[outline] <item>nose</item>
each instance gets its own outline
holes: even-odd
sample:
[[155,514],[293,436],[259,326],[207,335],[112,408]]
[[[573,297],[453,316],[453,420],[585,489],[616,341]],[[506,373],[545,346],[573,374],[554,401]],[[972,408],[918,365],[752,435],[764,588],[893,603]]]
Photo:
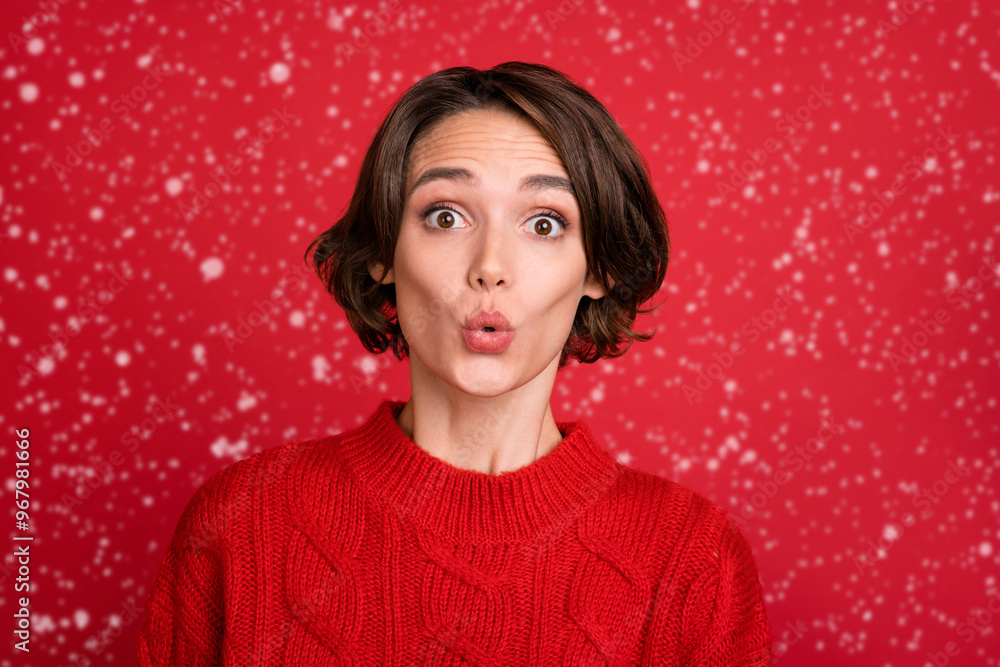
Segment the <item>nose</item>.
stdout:
[[515,234],[500,214],[489,214],[478,231],[469,275],[470,283],[474,289],[491,289],[509,283],[510,253]]

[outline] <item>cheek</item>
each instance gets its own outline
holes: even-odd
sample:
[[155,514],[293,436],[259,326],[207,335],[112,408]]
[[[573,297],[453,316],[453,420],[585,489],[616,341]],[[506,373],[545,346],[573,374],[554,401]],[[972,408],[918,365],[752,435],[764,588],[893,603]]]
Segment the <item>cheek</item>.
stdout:
[[565,271],[557,271],[547,270],[539,271],[531,277],[529,284],[536,287],[524,292],[525,306],[534,316],[533,320],[538,324],[537,334],[551,340],[563,338],[557,342],[562,346],[572,327],[573,320],[580,302],[581,291],[578,282],[572,277],[576,274],[567,267]]
[[453,258],[450,263],[454,263],[453,254],[439,247],[443,244],[428,243],[421,233],[405,227],[401,232],[397,244],[393,263],[398,268],[397,279],[404,281],[419,289],[441,283],[442,276],[449,267],[449,257]]
[[402,263],[397,265],[396,284],[396,294],[397,310],[404,333],[409,338],[417,338],[432,330],[438,332],[450,322],[456,306],[456,293],[448,273],[440,264],[425,257],[410,261],[405,257],[401,257]]
[[566,308],[571,308],[575,311],[576,305],[582,293],[583,276],[586,268],[575,261],[539,261],[531,263],[530,269],[530,277],[526,283],[535,286],[531,291],[541,302],[547,302],[549,308],[562,310]]
[[433,300],[439,301],[454,279],[453,273],[450,266],[440,258],[426,253],[422,253],[418,255],[412,255],[404,260],[400,278],[405,291],[416,300],[427,302],[428,308]]

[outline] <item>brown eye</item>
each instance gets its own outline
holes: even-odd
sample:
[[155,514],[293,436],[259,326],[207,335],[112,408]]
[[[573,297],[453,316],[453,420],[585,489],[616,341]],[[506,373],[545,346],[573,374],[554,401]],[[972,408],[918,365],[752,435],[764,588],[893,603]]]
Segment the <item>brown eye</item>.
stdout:
[[563,234],[565,226],[560,219],[551,214],[542,214],[534,217],[533,221],[529,223],[528,228],[532,230],[532,234],[547,238],[555,238]]
[[461,229],[464,227],[457,227],[461,214],[449,207],[442,205],[427,209],[420,214],[422,218],[430,228],[447,230],[454,229]]
[[536,232],[541,235],[549,236],[553,228],[553,225],[551,221],[545,218],[539,218],[535,223],[534,228]]
[[455,222],[454,216],[451,212],[446,210],[443,210],[436,216],[435,221],[443,228],[450,228]]

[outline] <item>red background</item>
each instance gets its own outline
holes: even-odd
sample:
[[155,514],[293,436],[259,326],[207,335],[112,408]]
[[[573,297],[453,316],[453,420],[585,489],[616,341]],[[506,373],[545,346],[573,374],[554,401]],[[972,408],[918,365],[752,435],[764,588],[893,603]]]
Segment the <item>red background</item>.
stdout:
[[[584,419],[621,462],[680,481],[739,517],[756,555],[776,642],[784,665],[891,665],[998,664],[998,558],[998,277],[983,260],[997,255],[998,14],[992,2],[891,3],[634,2],[393,3],[374,19],[376,5],[275,2],[53,2],[29,41],[19,38],[39,3],[9,0],[3,4],[0,60],[3,406],[4,535],[13,545],[13,429],[31,429],[32,649],[3,665],[131,664],[141,620],[125,612],[130,601],[142,606],[181,509],[207,474],[263,448],[355,427],[384,399],[409,397],[407,365],[367,355],[315,277],[290,280],[309,241],[335,221],[348,200],[363,152],[383,114],[409,85],[430,72],[456,65],[487,67],[507,60],[544,61],[575,78],[602,100],[645,154],[670,224],[674,252],[656,314],[639,322],[658,334],[617,360],[564,369],[551,402],[558,421]],[[180,213],[250,136],[261,138],[260,150],[189,220]],[[817,434],[825,418],[841,427],[782,485],[768,483],[794,466],[788,455]],[[853,238],[844,230],[899,178],[900,195]],[[287,287],[268,318],[225,341],[278,286]],[[87,302],[113,286],[113,268],[128,282],[79,328]],[[720,192],[749,153],[768,159],[732,192]],[[13,578],[2,576],[4,646],[11,646]],[[767,312],[779,290],[791,290],[792,304],[775,322]],[[260,134],[275,108],[291,119],[271,140]],[[745,351],[724,369],[710,366],[736,341]],[[940,308],[945,322],[931,336],[915,336]],[[121,439],[147,419],[145,437],[128,450]],[[690,401],[683,385],[695,386],[704,370],[703,393]],[[935,503],[914,504],[922,488],[930,489]],[[939,128],[957,136],[936,150]],[[698,35],[689,62],[676,58]],[[44,346],[72,330],[58,350]]]

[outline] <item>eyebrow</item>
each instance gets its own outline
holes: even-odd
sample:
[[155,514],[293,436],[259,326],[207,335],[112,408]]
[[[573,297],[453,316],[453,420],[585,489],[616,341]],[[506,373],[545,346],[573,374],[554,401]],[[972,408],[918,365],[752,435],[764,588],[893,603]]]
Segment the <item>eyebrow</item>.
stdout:
[[[436,167],[426,171],[419,177],[410,190],[407,197],[411,196],[421,186],[435,180],[445,180],[470,184],[478,184],[480,179],[469,170],[462,168]],[[542,174],[534,174],[522,178],[518,187],[518,191],[530,190],[537,191],[551,189],[565,191],[576,198],[575,188],[569,180],[558,176]]]

